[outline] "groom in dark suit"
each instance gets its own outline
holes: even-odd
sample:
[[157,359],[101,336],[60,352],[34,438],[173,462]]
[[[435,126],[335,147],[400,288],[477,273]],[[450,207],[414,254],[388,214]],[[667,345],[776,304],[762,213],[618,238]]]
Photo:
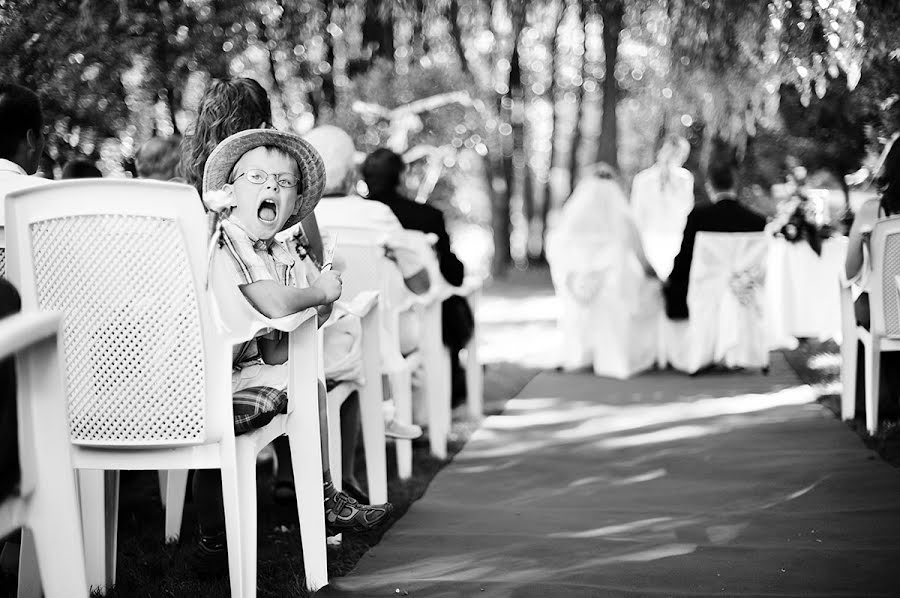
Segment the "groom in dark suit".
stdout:
[[766,220],[763,216],[743,206],[738,202],[735,190],[734,172],[731,166],[723,163],[711,165],[708,172],[708,188],[710,200],[696,205],[690,213],[686,223],[680,250],[674,261],[673,269],[663,288],[667,316],[673,320],[688,319],[687,294],[696,233],[701,231],[716,232],[758,232],[764,229]]

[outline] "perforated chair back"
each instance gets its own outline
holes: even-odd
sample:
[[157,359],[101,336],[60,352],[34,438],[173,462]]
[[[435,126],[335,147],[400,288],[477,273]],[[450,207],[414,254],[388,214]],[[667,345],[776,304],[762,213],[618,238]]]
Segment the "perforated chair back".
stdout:
[[872,261],[872,275],[870,279],[869,297],[870,301],[871,327],[873,334],[884,337],[900,338],[900,296],[895,283],[895,277],[900,275],[900,217],[894,217],[877,222],[873,228],[870,239],[870,254]]
[[[23,307],[63,312],[70,433],[74,444],[122,448],[198,444],[219,439],[230,420],[229,381],[230,349],[214,316],[214,305],[207,284],[207,220],[195,189],[186,185],[152,181],[88,180],[67,182],[10,193],[6,201],[9,276],[22,294]],[[221,409],[208,409],[206,397],[224,397]]]
[[336,254],[343,259],[345,268],[342,274],[343,296],[352,297],[366,291],[379,291],[386,306],[391,307],[391,294],[389,290],[390,276],[399,276],[399,274],[390,270],[387,266],[383,245],[385,237],[383,232],[365,228],[329,226],[329,231],[337,235]]

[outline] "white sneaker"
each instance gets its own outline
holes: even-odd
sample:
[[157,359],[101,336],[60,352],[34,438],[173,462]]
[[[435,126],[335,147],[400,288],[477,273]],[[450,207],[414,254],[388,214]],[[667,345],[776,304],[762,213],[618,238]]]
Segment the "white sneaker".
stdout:
[[395,419],[391,419],[385,422],[385,436],[397,439],[412,440],[419,438],[424,433],[420,426],[413,424],[409,424],[400,422]]

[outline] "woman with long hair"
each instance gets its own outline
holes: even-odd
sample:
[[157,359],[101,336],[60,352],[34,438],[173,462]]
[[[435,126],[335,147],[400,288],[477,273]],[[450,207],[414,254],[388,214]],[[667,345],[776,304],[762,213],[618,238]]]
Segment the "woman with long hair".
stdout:
[[[235,78],[212,81],[200,101],[197,118],[191,132],[183,138],[180,175],[200,193],[204,169],[208,157],[219,142],[231,135],[244,130],[260,128],[273,128],[271,106],[267,92],[256,80],[248,78]],[[301,226],[311,258],[316,263],[321,263],[322,253],[322,242],[315,216],[311,215],[302,221]]]

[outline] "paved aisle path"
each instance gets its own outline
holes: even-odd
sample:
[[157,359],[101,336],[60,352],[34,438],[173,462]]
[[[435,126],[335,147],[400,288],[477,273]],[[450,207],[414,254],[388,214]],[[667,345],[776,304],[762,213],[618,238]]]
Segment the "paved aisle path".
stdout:
[[622,383],[586,375],[540,374],[499,415],[490,417],[450,465],[438,474],[422,499],[392,528],[350,576],[334,580],[332,592],[342,596],[476,597],[763,596],[831,597],[900,596],[900,472],[876,458],[847,427],[815,403],[779,354],[774,354],[772,374],[715,374],[691,378],[671,373],[655,373]]

